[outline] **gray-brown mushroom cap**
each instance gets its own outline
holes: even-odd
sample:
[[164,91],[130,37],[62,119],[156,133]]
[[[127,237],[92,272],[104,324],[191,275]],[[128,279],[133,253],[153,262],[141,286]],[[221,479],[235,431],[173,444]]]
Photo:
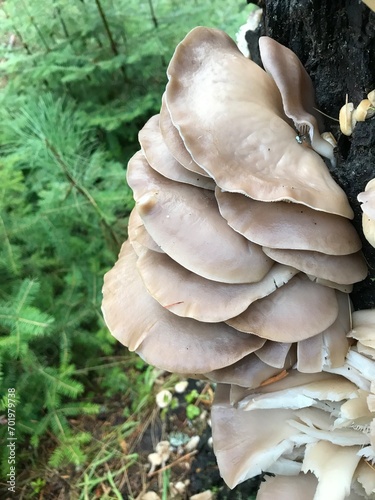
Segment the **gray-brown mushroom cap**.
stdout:
[[304,250],[274,249],[266,247],[262,247],[263,251],[271,258],[277,262],[294,267],[307,274],[343,285],[355,283],[365,279],[368,273],[367,265],[362,252],[358,252],[347,255],[329,255],[319,252]]
[[298,131],[305,131],[309,135],[311,144],[314,150],[323,156],[327,157],[334,165],[335,161],[332,145],[320,136],[319,127],[321,120],[316,110],[315,95],[314,89],[310,78],[302,64],[294,52],[271,38],[263,35],[259,40],[259,45],[260,53],[264,69],[271,75],[277,86],[281,94],[285,114],[292,119]]
[[181,318],[171,313],[148,294],[136,269],[137,257],[128,241],[123,246],[117,263],[105,276],[104,281],[102,310],[107,325],[112,335],[132,351],[136,351],[146,362],[161,369],[177,373],[202,373],[232,364],[262,346],[265,341],[258,337],[238,332],[224,323],[202,323],[189,318]]
[[265,204],[240,194],[226,192],[216,189],[215,193],[218,203],[220,212],[230,226],[251,241],[265,247],[284,249],[292,249],[316,251],[330,255],[345,255],[359,251],[362,245],[359,237],[353,225],[347,219],[331,214],[317,211],[299,204],[282,202],[269,203]]
[[213,192],[185,184],[177,183],[163,177],[151,168],[142,154],[137,153],[129,162],[127,175],[128,183],[133,190],[137,210],[143,221],[147,231],[158,246],[174,260],[187,269],[208,279],[228,283],[237,283],[256,282],[262,279],[274,263],[264,253],[259,246],[250,242],[230,228],[219,212]]
[[138,255],[142,252],[145,247],[155,252],[164,253],[156,243],[152,239],[145,229],[143,222],[136,209],[134,208],[130,214],[129,218],[128,231],[129,240],[133,247],[133,248]]
[[150,166],[162,175],[172,180],[189,184],[206,189],[215,190],[215,185],[214,181],[206,176],[203,176],[186,169],[172,156],[163,139],[159,125],[159,115],[153,115],[144,126],[139,133],[139,140],[144,154]]
[[338,314],[338,305],[334,290],[314,283],[298,275],[291,279],[288,283],[270,295],[251,304],[247,310],[240,315],[226,322],[238,330],[255,334],[267,339],[279,342],[298,342],[318,334],[333,324]]
[[302,147],[296,140],[296,133],[286,121],[279,92],[272,78],[253,62],[245,58],[227,35],[217,30],[199,27],[191,31],[177,48],[168,68],[169,81],[166,92],[167,103],[173,123],[178,129],[187,149],[195,161],[213,177],[220,188],[226,191],[243,193],[257,200],[268,201],[288,200],[304,204],[318,210],[329,212],[352,218],[353,214],[345,194],[332,178],[322,159],[313,151]]
[[154,252],[150,250],[144,249],[137,262],[137,268],[149,293],[164,307],[178,316],[189,317],[206,322],[217,322],[224,321],[241,313],[253,302],[270,294],[290,280],[298,271],[290,267],[279,265],[274,265],[261,281],[256,283],[236,284],[222,283],[206,279],[186,269],[171,259],[168,255]]
[[187,169],[200,175],[210,177],[208,173],[195,162],[186,148],[177,128],[176,128],[171,120],[164,93],[162,99],[162,104],[160,112],[160,129],[164,140],[169,150],[176,160]]

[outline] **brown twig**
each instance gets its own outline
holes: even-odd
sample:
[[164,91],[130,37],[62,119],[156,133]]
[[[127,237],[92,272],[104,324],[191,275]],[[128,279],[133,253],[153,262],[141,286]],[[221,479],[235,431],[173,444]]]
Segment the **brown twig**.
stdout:
[[178,458],[171,463],[165,466],[158,470],[152,472],[147,475],[148,477],[152,477],[155,475],[165,471],[173,467],[178,463],[182,461],[185,461],[189,459],[193,456],[198,453],[198,449],[188,453]]

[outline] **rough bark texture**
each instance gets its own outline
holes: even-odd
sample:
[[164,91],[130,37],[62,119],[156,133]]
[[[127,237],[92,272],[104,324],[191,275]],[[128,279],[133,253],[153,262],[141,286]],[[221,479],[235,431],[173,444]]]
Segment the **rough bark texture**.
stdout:
[[[264,9],[261,33],[269,36],[293,50],[299,57],[312,79],[316,90],[316,98],[319,109],[330,116],[338,118],[339,110],[345,102],[346,93],[355,106],[375,87],[375,13],[359,0],[266,0],[258,3]],[[351,138],[341,134],[336,121],[324,118],[326,130],[332,132],[338,141],[337,156],[337,167],[333,168],[328,164],[333,177],[345,191],[355,213],[354,223],[363,240],[363,251],[369,266],[369,277],[363,282],[356,285],[352,294],[354,309],[375,308],[375,249],[371,247],[363,237],[361,220],[362,214],[357,198],[358,193],[364,190],[366,183],[375,176],[375,116],[371,119],[357,124]]]

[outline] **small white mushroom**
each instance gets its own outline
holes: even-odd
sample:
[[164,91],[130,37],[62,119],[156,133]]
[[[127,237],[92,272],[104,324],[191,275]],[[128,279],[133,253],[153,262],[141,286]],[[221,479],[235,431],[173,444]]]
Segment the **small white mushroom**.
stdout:
[[156,403],[159,408],[166,408],[170,403],[172,399],[172,393],[168,390],[161,390],[156,396]]
[[166,441],[161,441],[156,445],[155,449],[161,458],[163,466],[166,463],[170,456],[171,450],[169,441],[164,440]]
[[370,100],[368,99],[363,99],[354,111],[353,114],[354,119],[358,121],[364,121],[367,119],[371,118],[375,114],[375,110]]
[[180,394],[181,393],[185,392],[188,386],[188,381],[186,380],[182,381],[181,381],[175,384],[174,388],[175,392]]
[[188,442],[184,447],[186,452],[191,452],[197,448],[200,440],[200,438],[197,434],[196,436],[192,436]]
[[150,474],[152,474],[156,468],[162,464],[162,459],[160,455],[157,453],[155,452],[148,455],[148,461],[150,462],[151,466],[149,473]]
[[354,104],[348,101],[348,96],[346,96],[346,102],[344,106],[340,110],[339,115],[339,119],[340,129],[343,134],[347,136],[351,135],[354,129],[355,125],[357,121],[353,115],[354,109]]

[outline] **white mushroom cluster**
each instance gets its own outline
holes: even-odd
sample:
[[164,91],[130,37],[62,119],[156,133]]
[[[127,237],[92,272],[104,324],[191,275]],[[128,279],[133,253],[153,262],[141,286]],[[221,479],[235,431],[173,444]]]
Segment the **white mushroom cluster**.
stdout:
[[371,499],[375,497],[375,469],[373,464],[375,459],[375,310],[362,310],[353,313],[353,327],[348,336],[358,342],[350,348],[343,366],[313,374],[304,374],[295,369],[291,370],[286,378],[265,386],[261,386],[250,390],[233,385],[218,384],[212,412],[212,427],[216,454],[222,476],[231,487],[266,470],[277,476],[268,476],[260,489],[256,500],[286,500],[295,499],[316,500]]
[[[139,134],[141,149],[129,162],[127,176],[136,204],[129,221],[129,238],[122,248],[116,265],[105,275],[103,307],[104,318],[112,334],[132,351],[160,369],[218,382],[217,398],[213,410],[213,439],[221,473],[230,487],[265,470],[281,475],[277,482],[292,474],[299,485],[301,470],[313,490],[330,480],[317,456],[336,456],[355,470],[361,460],[360,447],[370,446],[367,429],[352,428],[350,417],[341,416],[347,400],[364,399],[357,381],[345,376],[353,355],[367,358],[368,354],[350,351],[351,309],[349,294],[353,284],[365,278],[367,271],[359,238],[349,219],[354,216],[345,194],[332,178],[320,154],[334,161],[332,146],[321,137],[311,81],[295,54],[265,36],[259,43],[266,72],[241,54],[233,41],[220,30],[199,27],[190,32],[176,49],[168,68],[168,82],[159,114],[150,119]],[[316,499],[344,499],[349,486],[340,483],[336,496],[310,496]]]

